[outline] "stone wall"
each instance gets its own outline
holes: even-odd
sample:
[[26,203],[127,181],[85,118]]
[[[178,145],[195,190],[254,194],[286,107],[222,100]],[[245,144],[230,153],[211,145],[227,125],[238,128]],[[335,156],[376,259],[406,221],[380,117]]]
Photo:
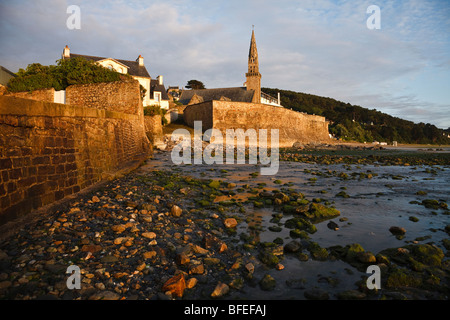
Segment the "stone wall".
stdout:
[[72,85],[66,88],[66,104],[70,105],[109,110],[131,114],[138,114],[143,112],[142,104],[140,98],[140,91],[139,82],[136,80],[130,80],[126,81],[120,81],[105,83],[100,83],[77,85]]
[[184,117],[187,124],[193,128],[193,120],[201,120],[203,130],[213,127],[222,131],[223,136],[226,129],[242,129],[246,130],[251,128],[256,130],[261,129],[278,129],[280,147],[291,147],[295,142],[308,143],[317,143],[330,142],[328,127],[328,123],[324,117],[306,114],[279,107],[261,104],[239,102],[221,101],[210,101],[200,104],[188,106],[184,111]]
[[29,92],[28,91],[24,92],[7,92],[6,94],[7,96],[11,96],[28,99],[50,102],[54,102],[54,96],[55,92],[54,88],[49,88],[51,89],[42,89],[36,90]]
[[153,116],[144,116],[145,130],[148,138],[151,143],[154,144],[163,139],[163,135],[162,122],[161,115],[155,115]]
[[205,130],[209,128],[212,128],[213,124],[213,101],[207,101],[209,102],[198,103],[200,104],[189,105],[184,109],[183,114],[183,118],[185,123],[190,127],[194,127],[194,121],[202,121],[202,129]]
[[[146,159],[151,151],[151,146],[145,134],[143,115],[126,113],[103,109],[89,108],[4,96],[0,96],[0,224],[25,215],[36,209],[68,196],[96,183],[113,176],[119,171],[129,168]],[[128,106],[136,111],[138,106]]]

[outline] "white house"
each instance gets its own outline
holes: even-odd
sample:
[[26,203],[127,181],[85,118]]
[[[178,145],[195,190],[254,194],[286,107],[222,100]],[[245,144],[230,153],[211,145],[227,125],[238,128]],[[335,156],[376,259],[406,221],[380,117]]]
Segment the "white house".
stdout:
[[[99,64],[105,67],[116,71],[123,74],[130,74],[135,79],[146,89],[146,93],[143,99],[143,106],[154,105],[159,105],[168,109],[169,101],[167,94],[158,96],[157,92],[161,91],[161,86],[164,88],[162,81],[162,76],[158,76],[157,80],[152,80],[144,64],[144,59],[141,55],[134,61],[85,55],[76,54],[70,53],[70,48],[66,45],[62,54],[62,59],[68,59],[76,57],[80,57],[97,62]],[[159,100],[154,100],[154,92],[156,87],[156,96]],[[152,84],[157,82],[157,87]],[[154,90],[152,92],[152,85]]]
[[163,81],[163,77],[164,76],[160,75],[155,79],[157,80],[153,79],[150,82],[150,101],[149,105],[157,105],[164,109],[169,109],[169,97],[164,86]]

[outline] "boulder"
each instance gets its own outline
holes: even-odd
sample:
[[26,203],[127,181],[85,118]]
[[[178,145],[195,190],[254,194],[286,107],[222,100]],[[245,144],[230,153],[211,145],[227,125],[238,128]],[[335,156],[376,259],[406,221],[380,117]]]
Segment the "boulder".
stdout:
[[390,227],[389,231],[394,235],[403,235],[407,232],[406,231],[404,228],[396,226],[391,226],[393,227]]

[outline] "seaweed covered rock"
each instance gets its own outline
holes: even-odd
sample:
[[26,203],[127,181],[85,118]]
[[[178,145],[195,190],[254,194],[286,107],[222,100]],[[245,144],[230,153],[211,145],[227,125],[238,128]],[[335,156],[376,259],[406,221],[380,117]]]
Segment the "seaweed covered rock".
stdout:
[[339,216],[340,215],[340,211],[336,209],[331,207],[327,207],[319,203],[314,203],[314,202],[310,204],[309,209],[307,212],[303,212],[303,215],[314,222],[318,222],[334,218]]
[[391,262],[387,271],[384,277],[386,280],[385,286],[389,288],[409,288],[428,289],[433,288],[434,291],[438,291],[448,295],[449,291],[450,276],[449,276],[447,263],[443,261],[444,253],[440,248],[432,244],[413,244],[398,248],[391,248],[381,251],[380,254],[387,257]]

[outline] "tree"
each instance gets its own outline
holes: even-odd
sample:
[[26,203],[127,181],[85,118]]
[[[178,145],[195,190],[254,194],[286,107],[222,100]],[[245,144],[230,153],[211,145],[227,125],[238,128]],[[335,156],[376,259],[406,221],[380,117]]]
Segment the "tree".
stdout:
[[190,80],[186,83],[188,84],[185,86],[187,89],[205,89],[205,88],[204,84],[200,81],[196,80]]
[[93,61],[90,61],[80,57],[64,60],[58,60],[56,65],[44,66],[38,63],[29,64],[25,70],[21,69],[17,72],[17,77],[13,78],[9,81],[7,86],[9,91],[13,92],[22,91],[30,91],[38,89],[53,88],[56,90],[64,90],[67,86],[75,84],[81,84],[117,81],[128,78],[132,78],[130,75],[122,74],[99,65]]

